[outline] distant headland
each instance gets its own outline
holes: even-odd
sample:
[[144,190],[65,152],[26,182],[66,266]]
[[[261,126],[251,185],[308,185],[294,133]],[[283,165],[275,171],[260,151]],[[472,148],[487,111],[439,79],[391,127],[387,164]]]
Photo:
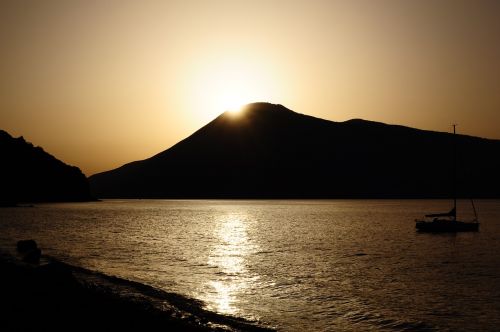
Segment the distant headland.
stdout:
[[452,171],[453,145],[457,146],[457,192],[459,197],[500,197],[500,141],[460,135],[422,130],[356,119],[343,122],[334,122],[294,112],[281,105],[265,103],[254,103],[245,106],[239,114],[226,112],[174,146],[148,159],[132,162],[116,169],[94,175],[89,177],[92,193],[100,198],[443,198],[451,196],[453,179]]
[[33,202],[85,201],[93,200],[89,188],[88,180],[78,167],[68,165],[46,152],[40,147],[36,147],[29,143],[22,137],[14,138],[5,131],[0,130],[0,153],[2,162],[0,164],[0,206],[14,206],[20,203]]

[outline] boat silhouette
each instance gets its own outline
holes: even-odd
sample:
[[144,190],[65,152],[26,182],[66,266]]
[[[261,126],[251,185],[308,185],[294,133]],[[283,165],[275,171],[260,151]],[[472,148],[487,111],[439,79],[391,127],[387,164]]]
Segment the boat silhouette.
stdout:
[[[416,219],[416,229],[420,232],[442,233],[443,232],[454,232],[477,231],[479,230],[479,223],[474,203],[471,198],[471,202],[474,213],[474,219],[469,221],[459,220],[457,218],[457,208],[456,185],[456,148],[454,145],[454,161],[453,182],[454,186],[453,193],[453,208],[447,213],[426,214],[423,219]],[[454,123],[453,129],[454,139],[456,134],[456,126]]]

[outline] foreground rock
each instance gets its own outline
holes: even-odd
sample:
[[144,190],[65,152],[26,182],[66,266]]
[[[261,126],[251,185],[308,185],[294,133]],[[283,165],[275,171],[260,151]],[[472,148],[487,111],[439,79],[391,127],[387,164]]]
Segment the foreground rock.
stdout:
[[36,241],[32,240],[22,240],[17,242],[17,250],[20,255],[22,255],[22,259],[24,262],[31,263],[39,263],[41,255],[41,250],[37,245]]
[[0,331],[154,331],[158,330],[175,331],[263,331],[268,330],[245,320],[221,315],[204,310],[200,302],[175,294],[164,292],[145,285],[101,274],[73,266],[42,256],[41,263],[26,263],[9,254],[0,252]]

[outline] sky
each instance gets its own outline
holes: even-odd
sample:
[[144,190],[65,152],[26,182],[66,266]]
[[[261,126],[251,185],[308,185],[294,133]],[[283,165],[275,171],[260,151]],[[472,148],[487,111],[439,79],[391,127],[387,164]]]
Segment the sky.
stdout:
[[323,1],[317,0],[231,0],[128,1],[66,0],[1,0],[0,7],[0,128],[17,137],[21,136],[67,163],[80,167],[87,176],[118,167],[128,162],[147,158],[172,146],[215,118],[221,113],[247,103],[261,101],[281,104],[294,111],[334,121],[358,118],[431,130],[448,131],[455,122],[459,133],[500,140],[500,0],[424,0],[420,1],[370,0]]

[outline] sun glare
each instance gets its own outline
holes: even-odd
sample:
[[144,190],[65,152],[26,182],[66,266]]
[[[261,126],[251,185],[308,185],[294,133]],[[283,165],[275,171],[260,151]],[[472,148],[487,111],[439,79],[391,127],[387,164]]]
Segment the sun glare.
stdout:
[[234,107],[227,109],[227,112],[233,116],[237,116],[241,114],[243,109],[244,105],[240,105],[242,106]]
[[244,105],[254,102],[267,101],[272,101],[275,91],[272,70],[266,66],[264,61],[261,63],[254,58],[242,57],[233,57],[210,59],[194,68],[196,79],[195,87],[201,109],[212,118],[224,112],[229,112],[235,116],[240,113]]
[[244,105],[253,101],[252,98],[258,98],[258,88],[255,75],[251,73],[251,70],[247,67],[241,65],[238,67],[232,67],[230,66],[220,69],[215,75],[210,88],[213,98],[214,106],[218,108],[222,111],[238,112]]
[[218,95],[217,100],[215,100],[216,104],[219,105],[221,111],[227,111],[234,114],[238,113],[245,104],[252,102],[251,98],[249,93],[245,93],[245,88],[241,82],[234,82],[239,83],[232,86],[229,82],[226,87],[221,87],[221,90],[216,92]]

